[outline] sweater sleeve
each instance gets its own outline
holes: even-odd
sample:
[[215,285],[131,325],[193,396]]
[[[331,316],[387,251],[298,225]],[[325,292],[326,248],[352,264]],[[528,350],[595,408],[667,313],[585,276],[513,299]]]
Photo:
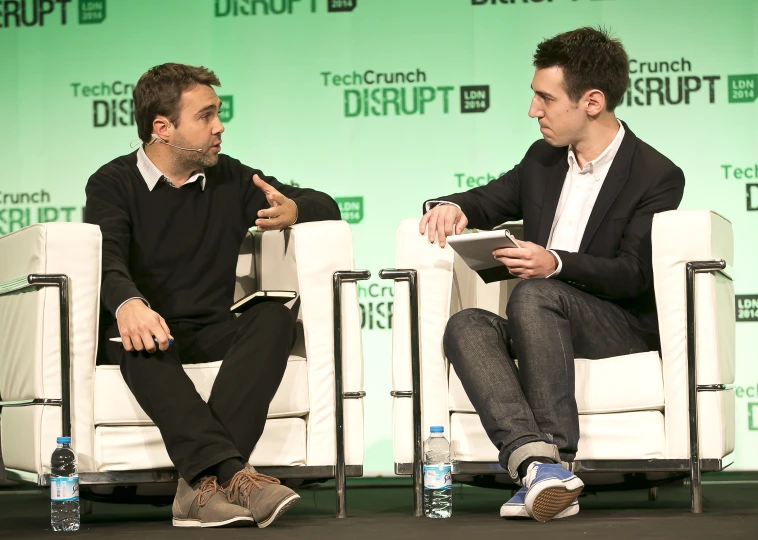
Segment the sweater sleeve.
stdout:
[[129,263],[131,236],[131,219],[125,190],[121,181],[112,174],[101,170],[90,177],[86,187],[86,199],[84,221],[100,227],[103,240],[102,249],[102,273],[101,296],[103,304],[115,317],[117,309],[127,300],[133,298],[144,298],[132,280],[129,270]]

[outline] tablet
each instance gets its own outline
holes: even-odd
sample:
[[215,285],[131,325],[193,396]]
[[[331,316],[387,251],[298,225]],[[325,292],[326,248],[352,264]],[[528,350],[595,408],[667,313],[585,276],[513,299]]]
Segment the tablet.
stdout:
[[498,249],[509,247],[520,247],[517,241],[507,229],[492,231],[485,231],[474,233],[451,236],[447,237],[447,242],[472,270],[476,271],[486,283],[514,278],[503,264],[493,257],[492,252]]

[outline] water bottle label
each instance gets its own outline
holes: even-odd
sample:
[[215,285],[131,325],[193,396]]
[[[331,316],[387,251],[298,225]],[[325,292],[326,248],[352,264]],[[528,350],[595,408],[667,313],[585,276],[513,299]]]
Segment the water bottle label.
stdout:
[[440,464],[438,465],[424,465],[424,488],[428,489],[441,490],[450,489],[452,486],[452,481],[451,464]]
[[57,502],[78,501],[79,499],[79,489],[78,474],[70,477],[59,477],[51,478],[51,501]]

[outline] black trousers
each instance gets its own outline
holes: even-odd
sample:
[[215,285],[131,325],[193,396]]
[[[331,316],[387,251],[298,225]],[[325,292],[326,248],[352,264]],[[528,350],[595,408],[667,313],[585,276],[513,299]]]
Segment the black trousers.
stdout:
[[[190,482],[206,469],[226,459],[237,457],[246,462],[263,432],[269,406],[282,379],[296,336],[294,315],[286,306],[273,302],[265,302],[226,322],[199,327],[168,323],[174,341],[167,351],[150,354],[143,352],[126,352],[120,343],[105,341],[107,362],[120,365],[124,379],[137,401],[159,429],[171,460],[185,480]],[[208,402],[203,400],[182,368],[183,364],[212,362],[223,360]],[[119,336],[116,326],[106,332],[106,338]]]

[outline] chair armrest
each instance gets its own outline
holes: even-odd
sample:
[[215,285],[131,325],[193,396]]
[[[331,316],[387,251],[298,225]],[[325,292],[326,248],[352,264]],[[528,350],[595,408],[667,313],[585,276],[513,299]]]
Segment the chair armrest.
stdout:
[[[444,330],[451,311],[454,253],[449,246],[441,249],[438,244],[430,244],[426,236],[418,234],[419,219],[408,218],[402,221],[398,229],[395,269],[414,269],[418,271],[419,336],[421,379],[422,434],[428,433],[430,425],[443,425],[449,437],[447,361],[442,348]],[[393,323],[392,383],[394,391],[412,391],[409,286],[408,282],[395,282]],[[412,399],[405,397],[394,397],[393,402],[393,447],[395,463],[412,463],[413,440]]]
[[[664,381],[667,458],[683,458],[689,456],[689,445],[687,329],[686,262],[723,259],[729,267],[733,265],[734,245],[732,225],[728,220],[714,212],[706,210],[676,210],[655,214],[652,228],[652,248],[655,291],[661,341]],[[735,375],[735,303],[733,282],[725,275],[718,273],[702,273],[695,277],[695,304],[697,368],[697,385],[733,384]],[[728,411],[728,402],[734,398],[726,392],[701,392],[699,396],[701,457],[721,457],[732,450],[734,432],[730,425],[734,420],[734,410]],[[710,414],[717,410],[722,411],[716,415]],[[712,428],[707,426],[709,417]]]
[[[98,226],[76,223],[44,223],[30,226],[0,238],[0,283],[34,274],[65,274],[69,279],[70,354],[71,362],[71,406],[72,434],[84,471],[92,455],[93,382],[97,343],[97,331],[99,311],[101,261],[101,234]],[[0,341],[3,345],[3,353],[0,357],[0,395],[4,401],[61,398],[61,352],[59,290],[51,287],[33,287],[0,296]],[[44,438],[42,454],[54,447],[55,438],[44,430],[36,436]],[[59,425],[50,427],[60,435],[60,414],[56,413]]]
[[[275,289],[296,290],[299,294],[298,318],[302,323],[302,336],[292,352],[307,358],[310,407],[307,430],[308,465],[334,465],[336,457],[335,439],[334,362],[334,337],[332,288],[334,271],[354,269],[351,230],[345,221],[322,221],[299,224],[282,231],[274,231],[256,235],[256,253],[261,254],[255,266],[260,269],[258,282],[261,289]],[[363,363],[361,341],[361,325],[356,283],[347,283],[342,285],[342,322],[343,392],[358,392],[363,390]],[[362,399],[345,400],[346,463],[351,464],[363,464],[363,425]]]

